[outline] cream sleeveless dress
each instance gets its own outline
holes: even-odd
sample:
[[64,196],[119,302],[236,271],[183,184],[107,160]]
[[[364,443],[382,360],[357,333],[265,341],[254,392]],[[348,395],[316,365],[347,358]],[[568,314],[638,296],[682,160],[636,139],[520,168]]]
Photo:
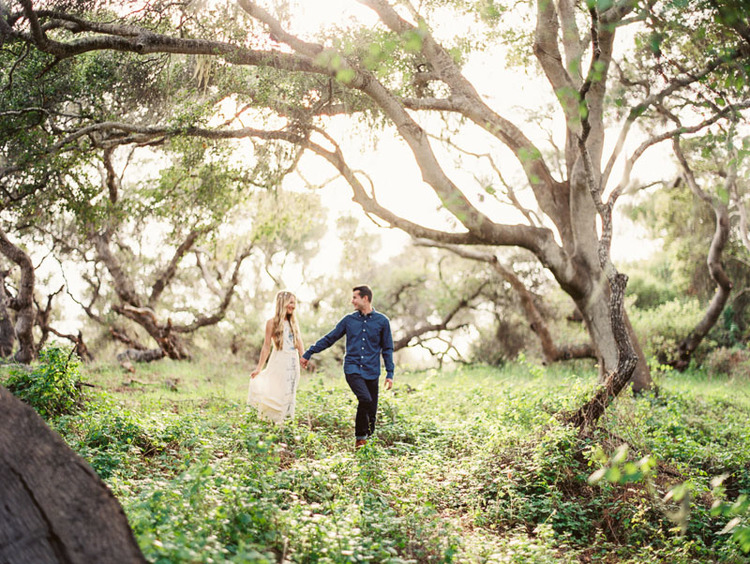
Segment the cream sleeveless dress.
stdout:
[[300,376],[299,355],[294,343],[294,337],[289,321],[284,321],[282,348],[278,350],[274,347],[269,357],[266,368],[255,377],[250,380],[247,402],[258,410],[260,414],[280,425],[285,418],[294,416],[296,400],[296,394]]

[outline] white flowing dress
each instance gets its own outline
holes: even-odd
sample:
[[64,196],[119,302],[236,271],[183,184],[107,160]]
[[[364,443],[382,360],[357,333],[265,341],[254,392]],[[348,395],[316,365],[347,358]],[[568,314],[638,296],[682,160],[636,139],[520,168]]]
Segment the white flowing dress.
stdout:
[[247,402],[258,410],[260,414],[280,425],[285,418],[294,416],[296,400],[296,393],[300,378],[300,370],[299,355],[294,342],[294,337],[289,321],[284,321],[282,349],[278,350],[274,347],[270,355],[266,368],[255,377],[250,380]]

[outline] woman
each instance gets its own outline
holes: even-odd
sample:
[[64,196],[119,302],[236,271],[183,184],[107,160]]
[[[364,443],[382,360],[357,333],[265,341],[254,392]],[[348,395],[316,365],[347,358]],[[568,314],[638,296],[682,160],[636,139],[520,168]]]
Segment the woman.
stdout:
[[[276,296],[275,316],[266,323],[264,342],[257,367],[251,374],[248,397],[248,404],[255,406],[260,414],[279,424],[283,423],[284,419],[294,415],[297,389],[300,377],[300,358],[304,350],[295,313],[296,297],[291,292],[281,291]],[[267,359],[269,365],[262,371]]]

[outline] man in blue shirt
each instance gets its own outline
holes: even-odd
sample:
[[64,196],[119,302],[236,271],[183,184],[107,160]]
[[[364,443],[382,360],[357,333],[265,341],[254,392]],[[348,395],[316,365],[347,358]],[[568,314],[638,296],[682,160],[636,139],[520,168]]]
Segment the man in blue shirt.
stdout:
[[368,285],[353,287],[352,304],[356,311],[341,319],[333,330],[310,347],[303,355],[302,366],[306,367],[311,356],[330,347],[346,334],[346,352],[344,360],[344,370],[347,383],[359,401],[355,421],[355,448],[361,448],[373,434],[377,412],[379,379],[381,371],[380,356],[382,356],[386,372],[385,389],[390,390],[393,384],[394,371],[393,354],[393,343],[389,319],[372,308],[372,291]]

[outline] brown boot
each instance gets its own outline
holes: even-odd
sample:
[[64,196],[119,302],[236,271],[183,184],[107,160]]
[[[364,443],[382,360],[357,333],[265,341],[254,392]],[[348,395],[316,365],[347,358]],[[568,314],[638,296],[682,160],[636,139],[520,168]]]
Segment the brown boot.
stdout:
[[355,450],[358,450],[366,445],[367,441],[366,439],[357,439],[355,443]]

